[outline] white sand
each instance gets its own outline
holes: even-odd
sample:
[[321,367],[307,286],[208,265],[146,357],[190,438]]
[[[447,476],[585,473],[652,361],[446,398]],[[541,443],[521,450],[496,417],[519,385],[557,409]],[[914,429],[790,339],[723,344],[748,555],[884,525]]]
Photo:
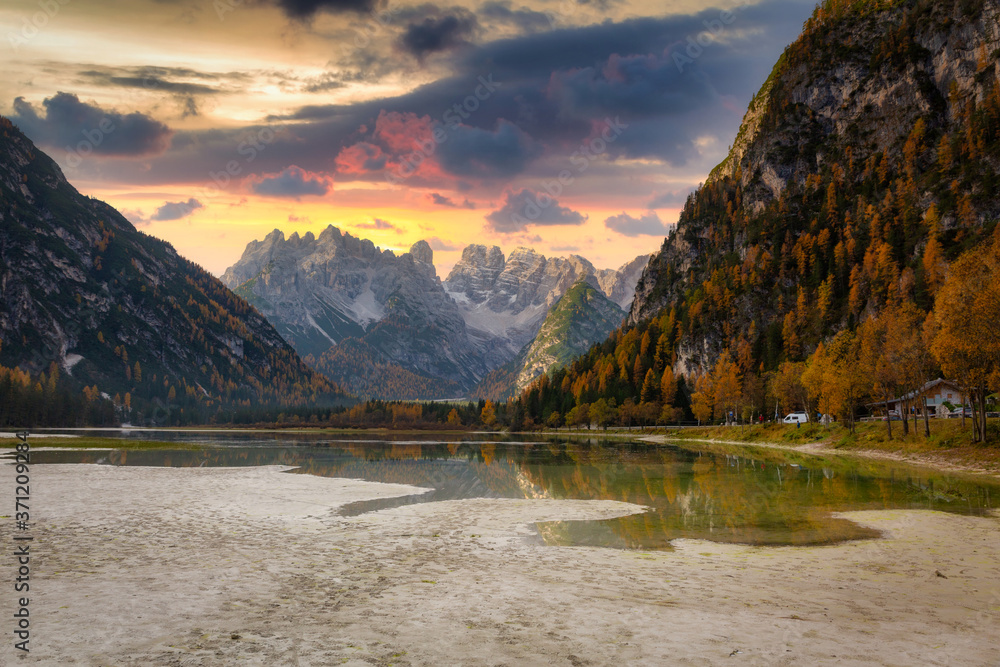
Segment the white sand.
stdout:
[[[420,492],[412,487],[282,473],[280,467],[175,469],[81,465],[32,466],[33,517],[32,650],[24,665],[556,665],[775,664],[998,665],[1000,650],[1000,520],[920,511],[857,512],[845,517],[889,532],[888,538],[828,547],[756,548],[680,539],[676,551],[658,553],[541,546],[534,521],[614,517],[642,509],[614,501],[476,500],[418,504],[350,518],[333,515],[344,502]],[[1,628],[0,664],[20,664],[12,650],[11,628]],[[15,595],[8,584],[0,588],[0,618],[10,619]],[[1,466],[3,497],[13,500],[13,473]],[[6,545],[0,566],[3,582],[14,579]],[[2,544],[11,545],[11,519],[1,519]]]

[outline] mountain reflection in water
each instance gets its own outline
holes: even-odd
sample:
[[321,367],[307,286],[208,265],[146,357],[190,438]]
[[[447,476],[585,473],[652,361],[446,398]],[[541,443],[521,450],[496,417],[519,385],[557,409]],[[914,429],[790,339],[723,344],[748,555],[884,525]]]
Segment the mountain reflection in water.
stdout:
[[[36,462],[69,462],[140,466],[297,466],[292,473],[414,485],[429,490],[421,494],[352,503],[341,508],[340,514],[349,516],[408,504],[470,498],[610,499],[646,506],[647,512],[609,520],[547,522],[536,525],[546,544],[656,550],[670,549],[670,540],[685,538],[760,545],[817,545],[878,536],[877,532],[830,514],[839,511],[904,508],[937,510],[965,514],[984,514],[991,509],[999,487],[993,482],[855,459],[833,460],[791,459],[783,453],[763,452],[732,454],[703,452],[675,446],[600,440],[483,441],[467,436],[451,442],[408,437],[396,440],[307,436],[289,434],[245,435],[184,433],[172,439],[209,444],[200,450],[141,450],[32,452]],[[163,439],[161,432],[148,438]]]

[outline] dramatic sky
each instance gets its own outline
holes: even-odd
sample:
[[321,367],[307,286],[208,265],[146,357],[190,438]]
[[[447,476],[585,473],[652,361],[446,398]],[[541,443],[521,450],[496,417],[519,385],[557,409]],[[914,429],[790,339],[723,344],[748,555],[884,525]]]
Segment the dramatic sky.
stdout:
[[419,238],[431,242],[442,278],[469,243],[532,247],[547,255],[581,254],[605,269],[657,248],[687,195],[725,155],[750,99],[815,5],[814,0],[723,1],[714,9],[690,0],[543,0],[465,0],[437,5],[410,1],[352,0],[0,0],[4,66],[0,71],[0,110],[57,161],[80,192],[111,202],[144,231],[169,241],[183,254],[219,275],[240,256],[246,243],[276,228],[302,234],[334,225],[386,248],[405,250]]

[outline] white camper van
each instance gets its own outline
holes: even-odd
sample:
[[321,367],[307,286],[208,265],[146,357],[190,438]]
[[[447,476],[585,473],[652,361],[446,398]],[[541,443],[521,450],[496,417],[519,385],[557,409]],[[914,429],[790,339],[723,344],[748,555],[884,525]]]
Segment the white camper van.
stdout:
[[789,414],[783,419],[783,423],[787,424],[798,423],[808,423],[808,415],[804,412],[795,412]]

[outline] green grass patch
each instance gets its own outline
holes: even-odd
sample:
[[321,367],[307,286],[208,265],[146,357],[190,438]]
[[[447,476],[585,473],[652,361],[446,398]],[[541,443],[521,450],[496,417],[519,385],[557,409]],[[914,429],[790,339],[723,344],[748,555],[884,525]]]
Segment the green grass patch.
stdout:
[[840,423],[827,426],[804,424],[798,429],[794,425],[774,424],[747,426],[742,429],[738,426],[724,426],[684,429],[667,432],[668,437],[679,442],[705,440],[713,440],[748,444],[774,444],[792,447],[804,444],[815,443],[826,445],[832,451],[881,451],[894,454],[911,455],[963,467],[992,470],[1000,468],[1000,420],[990,419],[987,426],[988,443],[973,443],[972,421],[967,419],[964,430],[960,419],[931,419],[930,425],[931,436],[926,438],[922,419],[914,430],[912,419],[909,424],[909,433],[904,436],[901,422],[892,422],[892,436],[890,440],[886,422],[860,422],[853,433]]
[[[87,449],[157,450],[194,450],[205,449],[204,445],[185,442],[151,441],[114,438],[88,437],[38,437],[34,438],[28,437],[29,444],[34,448]],[[0,449],[12,449],[21,441],[10,438],[1,438],[0,443]]]

